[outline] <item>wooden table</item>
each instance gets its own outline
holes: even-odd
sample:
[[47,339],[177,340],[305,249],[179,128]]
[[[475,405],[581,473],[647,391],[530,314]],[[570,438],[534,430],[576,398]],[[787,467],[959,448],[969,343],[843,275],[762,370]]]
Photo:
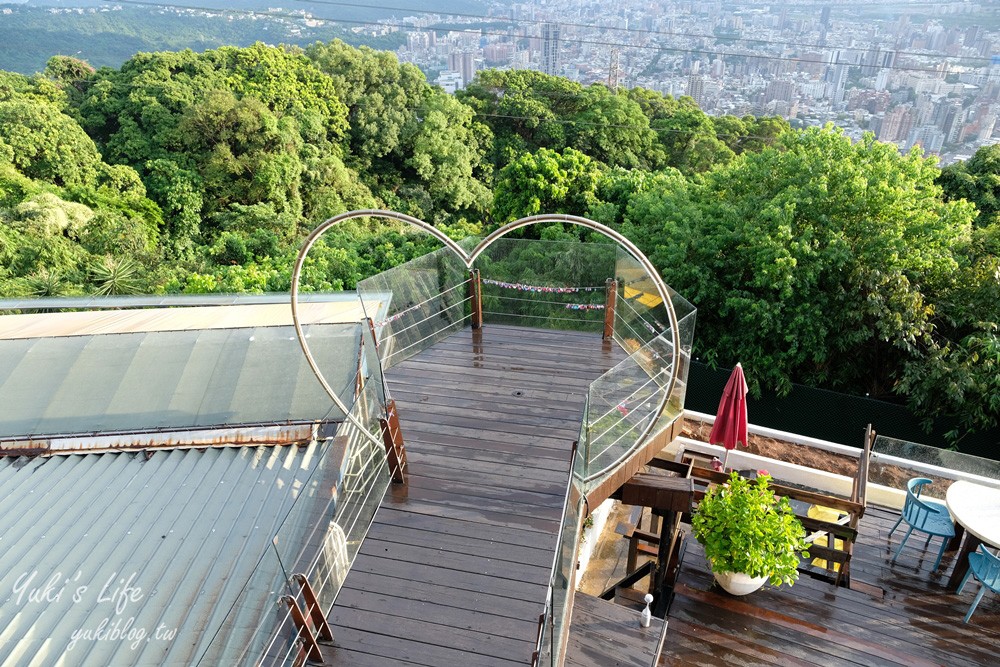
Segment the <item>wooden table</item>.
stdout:
[[955,521],[963,528],[967,534],[957,556],[955,567],[947,586],[949,590],[956,590],[969,569],[968,555],[975,550],[983,543],[995,547],[1000,547],[1000,489],[985,486],[962,480],[953,483],[949,488],[946,495],[947,507]]

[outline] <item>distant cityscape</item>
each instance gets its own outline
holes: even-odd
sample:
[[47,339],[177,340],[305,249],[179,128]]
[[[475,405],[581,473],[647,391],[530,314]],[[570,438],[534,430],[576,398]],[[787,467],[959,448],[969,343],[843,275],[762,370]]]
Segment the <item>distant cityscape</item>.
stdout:
[[[538,70],[587,85],[599,82],[614,88],[642,87],[675,96],[690,95],[709,115],[780,115],[796,127],[834,123],[858,140],[867,131],[905,151],[916,145],[941,157],[942,165],[970,157],[979,147],[1000,142],[1000,2],[902,0],[868,3],[858,0],[715,1],[687,0],[565,0],[512,3],[488,0],[473,13],[456,14],[434,13],[434,2],[413,15],[377,3],[302,2],[266,9],[241,8],[211,0],[193,7],[165,2],[141,6],[158,14],[252,26],[268,42],[304,43],[325,37],[318,31],[335,24],[358,38],[393,38],[400,60],[413,63],[449,93],[466,87],[482,68]],[[92,14],[140,8],[116,3],[79,7],[87,0],[66,0],[64,5],[47,9],[53,14]],[[348,18],[347,11],[365,11],[371,18]],[[16,10],[17,4],[0,8],[4,15]]]
[[397,51],[401,59],[418,65],[435,82],[452,92],[469,84],[477,71],[484,68],[524,68],[562,76],[585,85],[600,81],[612,87],[643,87],[675,96],[690,95],[710,115],[778,115],[797,126],[835,123],[857,140],[869,130],[881,141],[895,143],[903,152],[915,145],[942,157],[942,164],[969,157],[981,146],[1000,142],[1000,56],[993,57],[995,43],[1000,47],[1000,14],[995,6],[967,2],[825,3],[703,2],[688,0],[622,0],[611,5],[593,0],[571,0],[554,3],[496,4],[489,9],[490,18],[423,14],[389,20],[375,30],[407,30],[406,44]]

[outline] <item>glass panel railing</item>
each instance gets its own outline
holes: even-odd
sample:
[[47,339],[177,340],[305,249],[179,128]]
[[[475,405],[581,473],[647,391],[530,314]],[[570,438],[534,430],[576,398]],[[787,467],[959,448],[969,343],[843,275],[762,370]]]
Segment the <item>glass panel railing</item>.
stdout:
[[[641,263],[623,249],[617,248],[614,274],[618,283],[618,293],[615,305],[614,335],[616,340],[626,351],[631,352],[642,347],[669,329],[670,317],[653,280],[646,272]],[[695,313],[695,307],[668,287],[667,292],[678,320],[682,320]],[[693,317],[690,335],[693,341]],[[686,347],[690,352],[690,341]]]
[[[309,606],[302,583],[307,582],[314,593],[320,610],[325,614],[332,606],[389,483],[389,473],[381,440],[379,418],[382,414],[382,384],[375,371],[375,365],[363,364],[362,388],[350,412],[364,425],[363,430],[350,421],[342,422],[335,436],[314,444],[305,461],[312,471],[308,478],[295,481],[295,500],[278,525],[271,529],[273,538],[243,586],[237,602],[230,608],[201,656],[198,665],[290,665],[302,648],[291,615],[291,601],[307,614]],[[284,461],[276,460],[272,465],[284,465]]]
[[[678,355],[674,354],[675,336],[669,328],[659,330],[657,335],[650,335],[661,323],[656,318],[656,309],[663,309],[663,319],[669,322],[666,309],[656,293],[644,292],[644,296],[632,295],[632,300],[641,305],[631,305],[621,292],[616,307],[615,340],[632,353],[627,358],[592,383],[589,390],[590,410],[584,444],[583,478],[589,483],[610,472],[647,439],[669,425],[683,413],[696,312],[692,306],[675,293],[667,290],[678,317],[677,330]],[[666,391],[671,392],[661,413],[660,409]],[[631,278],[632,285],[641,283],[638,279]]]
[[952,482],[961,479],[970,480],[983,485],[1000,488],[1000,462],[954,451],[878,435],[873,445],[869,468],[868,482],[904,491],[908,480],[915,477],[926,477],[932,479],[932,483],[924,488],[922,494],[943,500]]
[[678,355],[675,382],[668,401],[658,427],[665,427],[683,414],[690,370],[691,355],[697,312],[693,309],[681,316],[685,309],[681,306],[689,304],[677,295],[672,293],[673,302],[678,319],[678,329],[680,345],[680,354]]
[[468,304],[471,298],[468,292],[469,275],[462,260],[447,248],[442,248],[359,282],[356,289],[368,316],[373,320],[378,338],[380,354],[383,366],[388,368],[410,357],[464,326],[470,316]]
[[[539,637],[538,666],[553,667],[563,664],[570,623],[571,602],[575,591],[577,558],[580,538],[586,506],[580,476],[571,473],[568,483],[559,535],[551,572],[544,619]],[[581,450],[577,449],[571,468],[575,471],[583,457]],[[585,403],[583,425],[587,423],[588,407]]]
[[592,480],[634,448],[639,439],[659,416],[660,405],[670,379],[673,342],[671,337],[656,337],[592,383],[588,392],[590,410],[587,427],[585,479]]
[[574,241],[550,241],[501,238],[490,245],[477,259],[475,266],[481,272],[484,322],[495,324],[508,324],[539,328],[602,331],[607,290],[606,281],[613,276],[616,245],[607,243],[589,243]]

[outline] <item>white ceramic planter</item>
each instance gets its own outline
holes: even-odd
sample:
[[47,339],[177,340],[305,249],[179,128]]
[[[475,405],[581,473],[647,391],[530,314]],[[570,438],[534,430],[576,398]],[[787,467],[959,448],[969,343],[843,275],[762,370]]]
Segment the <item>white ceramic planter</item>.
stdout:
[[715,579],[726,591],[735,596],[740,596],[749,594],[759,589],[768,579],[767,575],[753,578],[743,573],[725,572],[721,573],[717,572],[713,572]]

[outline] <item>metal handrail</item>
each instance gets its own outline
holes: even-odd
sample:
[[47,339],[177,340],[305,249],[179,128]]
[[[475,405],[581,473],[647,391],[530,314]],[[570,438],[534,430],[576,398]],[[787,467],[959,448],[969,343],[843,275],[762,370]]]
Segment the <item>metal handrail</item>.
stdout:
[[[560,528],[553,557],[543,614],[544,614],[543,627],[538,636],[535,648],[535,655],[540,657],[542,648],[544,635],[544,624],[552,621],[554,590],[564,537],[564,533],[562,529],[565,524],[574,482],[573,468],[579,455],[579,441],[573,443],[570,459],[570,472],[568,476],[562,511],[560,515]],[[584,424],[589,408],[589,397],[585,397],[583,416]],[[537,657],[532,663],[537,665]]]
[[657,667],[664,647],[668,629],[668,618],[665,616],[663,620],[663,626],[657,643],[653,653],[653,657],[649,667]]

